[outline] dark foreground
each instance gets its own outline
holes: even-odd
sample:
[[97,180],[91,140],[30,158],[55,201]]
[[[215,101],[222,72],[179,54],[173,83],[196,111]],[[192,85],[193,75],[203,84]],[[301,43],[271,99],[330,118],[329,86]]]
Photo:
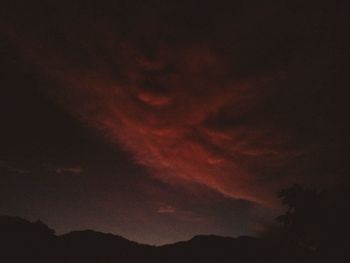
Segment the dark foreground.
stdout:
[[98,263],[119,262],[241,262],[346,262],[344,250],[330,253],[319,253],[288,246],[279,242],[269,241],[251,237],[240,237],[236,238],[213,236],[197,236],[188,241],[158,247],[139,244],[115,235],[101,233],[89,230],[85,231],[76,231],[60,236],[55,235],[54,231],[39,221],[34,223],[17,217],[0,216],[0,249],[1,255],[0,262],[73,262],[94,262]]

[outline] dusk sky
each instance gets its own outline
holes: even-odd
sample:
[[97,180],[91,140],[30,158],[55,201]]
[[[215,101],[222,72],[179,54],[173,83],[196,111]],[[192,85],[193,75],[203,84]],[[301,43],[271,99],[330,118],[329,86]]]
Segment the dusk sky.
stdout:
[[276,192],[295,183],[322,188],[341,182],[349,172],[348,148],[349,144],[348,110],[349,24],[348,11],[344,2],[322,4],[317,1],[214,1],[207,3],[200,1],[188,1],[184,4],[167,1],[112,1],[95,5],[86,0],[84,6],[66,1],[39,5],[32,1],[13,1],[0,10],[0,121],[0,214],[14,215],[44,222],[61,233],[79,229],[90,229],[117,234],[139,242],[158,245],[188,239],[197,234],[214,234],[227,236],[258,235],[282,210]]

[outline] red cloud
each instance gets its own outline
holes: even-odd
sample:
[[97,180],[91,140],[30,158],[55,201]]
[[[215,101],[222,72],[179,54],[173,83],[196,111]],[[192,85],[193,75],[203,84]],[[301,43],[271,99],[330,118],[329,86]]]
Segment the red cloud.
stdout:
[[[234,58],[227,58],[203,43],[194,43],[175,46],[162,43],[156,46],[151,56],[133,41],[127,41],[112,37],[101,36],[96,42],[85,43],[84,55],[88,65],[83,64],[78,60],[49,48],[36,49],[33,44],[30,55],[26,54],[44,72],[58,83],[54,98],[73,114],[92,127],[101,131],[111,142],[121,146],[132,153],[136,162],[146,167],[155,177],[167,182],[173,182],[174,178],[199,183],[216,190],[229,197],[238,198],[260,203],[270,203],[273,195],[270,191],[287,180],[282,176],[272,178],[268,175],[283,167],[296,152],[288,150],[288,137],[273,127],[268,117],[260,113],[265,105],[271,91],[270,87],[275,79],[262,77],[249,79],[242,78],[234,72]],[[109,59],[103,59],[107,54]]]

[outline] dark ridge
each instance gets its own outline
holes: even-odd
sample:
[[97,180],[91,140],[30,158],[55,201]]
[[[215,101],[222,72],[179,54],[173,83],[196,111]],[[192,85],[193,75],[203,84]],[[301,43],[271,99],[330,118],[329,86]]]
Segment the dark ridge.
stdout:
[[45,263],[49,262],[56,263],[77,263],[82,262],[86,263],[131,262],[167,262],[172,263],[201,262],[238,262],[243,263],[260,262],[283,263],[322,262],[319,258],[301,249],[293,247],[287,247],[276,242],[259,238],[243,236],[238,238],[209,235],[198,235],[187,241],[156,247],[137,243],[116,235],[97,232],[92,230],[75,231],[62,235],[55,235],[54,231],[40,221],[32,222],[18,217],[0,216],[0,262],[26,262]]

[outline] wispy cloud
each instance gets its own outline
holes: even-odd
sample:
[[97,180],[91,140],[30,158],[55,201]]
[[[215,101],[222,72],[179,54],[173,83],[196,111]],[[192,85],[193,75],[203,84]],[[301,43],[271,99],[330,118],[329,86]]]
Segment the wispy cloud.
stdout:
[[161,214],[172,214],[176,212],[176,208],[173,206],[170,205],[167,205],[163,206],[159,207],[159,208],[157,212]]
[[58,174],[79,174],[83,172],[84,171],[82,167],[78,166],[73,166],[69,167],[59,167],[55,169],[55,172]]
[[0,160],[0,168],[7,170],[7,171],[19,174],[26,174],[30,173],[30,170],[26,169],[27,168],[17,167],[17,166],[12,164],[9,162],[2,160]]
[[75,164],[77,165],[60,165],[49,163],[51,164],[46,163],[42,166],[48,171],[59,175],[70,174],[80,174],[84,172],[84,170],[82,166]]
[[206,218],[202,216],[201,216],[194,212],[189,210],[186,210],[178,209],[172,205],[163,205],[162,207],[161,205],[157,211],[157,213],[171,216],[178,220],[182,221],[197,222],[201,222],[206,220]]

